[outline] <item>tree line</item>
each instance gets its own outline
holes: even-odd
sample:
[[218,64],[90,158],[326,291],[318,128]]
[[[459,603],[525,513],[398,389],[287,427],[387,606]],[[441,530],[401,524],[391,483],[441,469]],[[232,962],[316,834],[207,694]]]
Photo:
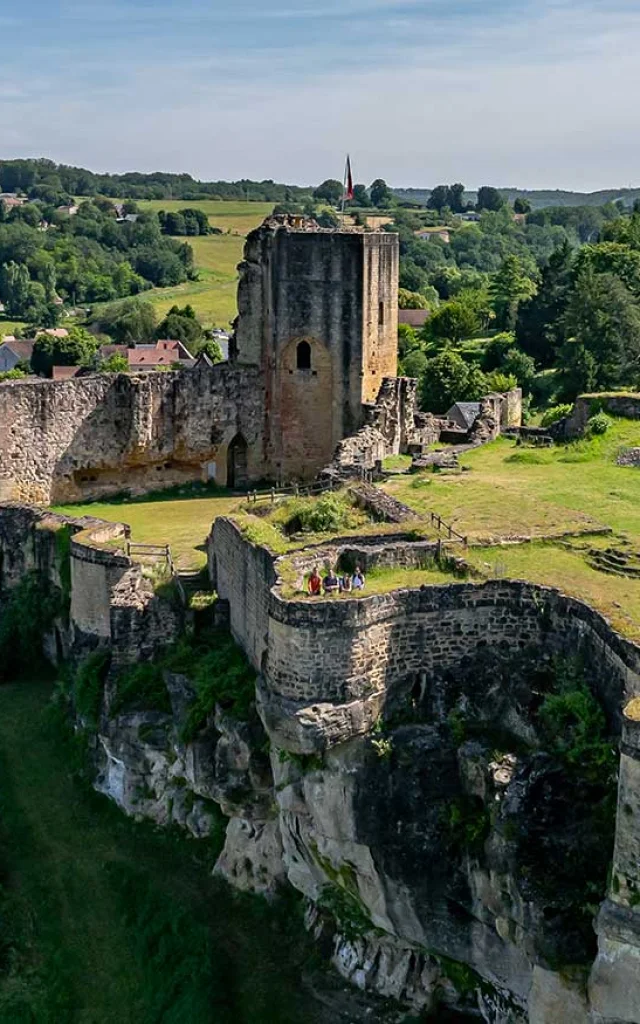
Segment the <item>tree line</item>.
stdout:
[[191,175],[159,172],[148,173],[100,174],[89,170],[56,163],[49,159],[33,159],[0,160],[0,192],[23,192],[30,198],[51,201],[51,196],[67,198],[74,196],[88,197],[101,195],[112,198],[196,200],[200,199],[249,200],[275,203],[295,200],[310,195],[310,189],[278,183],[268,180],[258,182],[247,179],[234,182],[217,181],[205,182],[194,179]]
[[[117,220],[114,205],[103,197],[81,203],[74,217],[37,200],[7,211],[0,201],[0,298],[9,316],[40,326],[56,326],[62,304],[73,306],[108,301],[140,293],[153,286],[164,287],[176,285],[196,276],[191,246],[164,234],[160,218],[153,212],[136,213],[131,220]],[[201,221],[194,222],[200,231]]]

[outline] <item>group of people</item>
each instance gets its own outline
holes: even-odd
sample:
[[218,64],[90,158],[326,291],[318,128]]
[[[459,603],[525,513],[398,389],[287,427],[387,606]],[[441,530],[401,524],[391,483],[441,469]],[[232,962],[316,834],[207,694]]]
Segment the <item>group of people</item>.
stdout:
[[356,566],[353,574],[347,573],[338,576],[332,567],[327,567],[327,574],[322,578],[316,565],[308,578],[307,587],[308,593],[312,596],[332,595],[339,593],[349,593],[363,590],[365,585],[365,577],[360,566]]

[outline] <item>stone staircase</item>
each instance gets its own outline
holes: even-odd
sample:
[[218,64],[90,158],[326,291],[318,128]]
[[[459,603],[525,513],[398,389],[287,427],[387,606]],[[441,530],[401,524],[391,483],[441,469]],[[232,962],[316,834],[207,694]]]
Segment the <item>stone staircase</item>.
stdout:
[[631,578],[640,578],[640,553],[630,549],[609,547],[605,549],[588,548],[586,554],[586,561],[591,567],[607,574]]

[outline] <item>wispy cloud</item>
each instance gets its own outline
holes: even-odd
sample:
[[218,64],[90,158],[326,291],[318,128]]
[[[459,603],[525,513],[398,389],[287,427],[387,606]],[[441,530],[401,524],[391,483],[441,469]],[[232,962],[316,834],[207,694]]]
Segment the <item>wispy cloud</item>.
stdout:
[[20,13],[33,19],[37,7],[42,31],[37,35],[17,29],[0,74],[0,136],[4,151],[39,154],[107,169],[186,169],[202,177],[269,177],[312,182],[335,172],[346,147],[353,153],[357,175],[365,180],[381,174],[397,184],[426,184],[460,178],[470,185],[483,183],[595,187],[629,182],[640,163],[640,144],[633,129],[640,72],[636,55],[640,44],[640,11],[637,0],[514,0],[319,0],[283,0],[269,5],[262,0],[185,0],[179,8],[165,0],[60,5],[57,20],[43,0],[26,0]]

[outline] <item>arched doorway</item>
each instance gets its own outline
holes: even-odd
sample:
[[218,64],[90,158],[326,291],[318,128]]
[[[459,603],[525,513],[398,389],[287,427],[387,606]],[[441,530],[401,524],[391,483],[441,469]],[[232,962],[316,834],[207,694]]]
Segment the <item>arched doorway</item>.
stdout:
[[247,457],[248,449],[247,442],[241,434],[237,434],[229,444],[227,456],[227,487],[231,489],[240,489],[246,487],[248,483],[248,461]]

